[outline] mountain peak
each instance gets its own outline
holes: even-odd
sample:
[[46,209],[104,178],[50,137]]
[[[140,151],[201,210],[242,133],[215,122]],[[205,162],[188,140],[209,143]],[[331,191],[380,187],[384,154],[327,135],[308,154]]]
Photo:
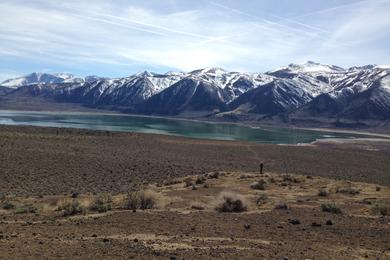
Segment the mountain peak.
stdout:
[[1,85],[6,87],[15,88],[27,85],[40,84],[64,83],[80,83],[84,82],[84,79],[78,78],[71,74],[65,73],[56,73],[52,74],[39,72],[34,72],[27,75],[11,79],[9,79],[5,81],[0,84]]
[[219,67],[206,67],[206,68],[195,70],[189,73],[194,74],[222,74],[227,73],[227,71]]
[[65,101],[80,103],[104,108],[108,106],[113,108],[126,109],[133,112],[162,113],[180,114],[189,111],[195,111],[208,114],[231,109],[243,112],[256,113],[263,115],[274,115],[292,111],[311,103],[307,111],[302,108],[303,113],[310,115],[319,113],[340,113],[334,108],[336,103],[342,111],[351,111],[357,107],[359,111],[353,114],[359,119],[364,105],[368,102],[375,108],[365,113],[365,118],[389,118],[390,112],[390,71],[388,66],[368,65],[345,70],[339,67],[311,61],[300,64],[290,64],[273,72],[262,74],[253,74],[237,72],[229,72],[217,67],[210,67],[192,71],[188,73],[180,72],[161,74],[143,71],[125,78],[107,79],[94,76],[78,79],[67,73],[60,73],[52,74],[35,72],[25,76],[5,81],[2,86],[22,87],[20,91],[25,91],[25,85],[34,95],[49,94],[54,97],[58,97]]
[[304,62],[304,65],[310,65],[308,66],[313,65],[322,65],[320,63],[308,60],[308,62],[307,60],[305,64]]
[[282,72],[290,73],[294,74],[305,73],[334,73],[346,71],[342,68],[334,65],[324,64],[312,61],[308,61],[302,64],[298,64],[292,63],[287,66],[279,68],[275,70],[268,72],[272,74]]
[[105,78],[98,76],[94,75],[90,75],[88,76],[87,76],[84,78],[85,82],[90,82],[88,83],[93,82],[94,82],[98,80],[104,79],[108,79],[106,78]]
[[135,76],[144,77],[149,77],[153,76],[154,73],[152,73],[146,70],[139,72],[135,74]]
[[182,76],[187,73],[180,71],[169,71],[167,72],[163,75],[170,76]]

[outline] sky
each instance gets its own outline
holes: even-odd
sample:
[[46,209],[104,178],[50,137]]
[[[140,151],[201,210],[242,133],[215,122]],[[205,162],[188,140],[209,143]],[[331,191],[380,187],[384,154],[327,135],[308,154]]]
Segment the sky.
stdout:
[[94,75],[112,77],[123,77],[145,70],[163,73],[170,71],[187,71],[207,67],[219,67],[233,71],[264,72],[293,63],[303,63],[308,60],[345,67],[369,64],[390,65],[390,0],[214,0],[147,0],[140,1],[124,0],[88,0],[0,0],[0,81],[36,71],[49,73],[66,72],[81,76]]

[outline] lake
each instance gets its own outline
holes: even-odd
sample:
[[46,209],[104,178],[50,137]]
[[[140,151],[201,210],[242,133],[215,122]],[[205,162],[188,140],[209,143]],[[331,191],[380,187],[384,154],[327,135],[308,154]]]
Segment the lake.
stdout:
[[326,132],[310,130],[279,128],[255,128],[233,124],[217,123],[211,123],[167,118],[124,115],[96,114],[90,113],[58,112],[40,112],[10,111],[0,110],[0,124],[9,125],[25,125],[49,127],[60,127],[77,128],[97,130],[118,131],[148,133],[182,136],[186,137],[223,140],[238,140],[277,144],[288,144],[309,143],[318,139],[333,138],[349,138],[366,137],[368,136],[350,133]]

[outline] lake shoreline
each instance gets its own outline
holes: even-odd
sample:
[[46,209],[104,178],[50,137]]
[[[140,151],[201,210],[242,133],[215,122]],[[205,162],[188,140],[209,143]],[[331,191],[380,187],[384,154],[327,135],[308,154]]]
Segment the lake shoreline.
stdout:
[[[240,123],[223,122],[175,117],[169,117],[115,113],[97,112],[87,112],[83,111],[79,112],[71,111],[32,111],[10,110],[0,110],[0,113],[15,113],[16,115],[26,113],[26,116],[32,115],[65,116],[74,115],[77,123],[77,116],[89,115],[94,116],[98,115],[105,116],[113,116],[134,118],[142,120],[142,118],[153,119],[158,119],[175,122],[182,121],[202,124],[216,126],[228,126],[237,127],[243,131],[253,131],[247,133],[243,132],[238,135],[221,131],[219,136],[215,136],[215,132],[205,132],[190,132],[187,134],[185,127],[177,131],[175,128],[164,130],[157,128],[146,129],[136,124],[140,122],[129,123],[128,125],[114,124],[108,124],[100,123],[96,126],[94,123],[80,124],[80,127],[71,121],[67,125],[59,120],[45,121],[17,122],[13,121],[12,116],[10,119],[13,123],[5,123],[2,125],[29,125],[41,127],[52,127],[97,130],[119,132],[129,132],[152,133],[175,136],[181,136],[200,139],[218,140],[241,141],[293,145],[309,144],[316,141],[329,138],[336,138],[340,139],[351,138],[356,139],[372,137],[389,138],[390,136],[380,134],[376,134],[354,131],[346,131],[325,129],[290,127],[268,126],[255,126],[250,124]],[[272,139],[267,139],[268,133],[263,131],[273,132],[280,135],[280,141],[277,141],[277,137],[273,136]],[[257,129],[263,132],[255,133],[258,137],[253,136],[250,140],[252,132]],[[302,131],[302,133],[296,132],[291,132],[291,137],[289,131]],[[309,132],[313,132],[312,140],[309,140],[311,133]],[[328,138],[324,133],[331,133]],[[343,136],[350,134],[353,136]]]
[[[293,125],[277,124],[262,123],[262,124],[250,122],[231,122],[225,121],[213,120],[202,118],[191,118],[176,116],[169,116],[147,115],[135,114],[123,113],[115,111],[101,111],[97,110],[89,111],[50,111],[42,110],[44,111],[32,110],[6,109],[0,109],[0,111],[22,113],[22,112],[42,114],[55,115],[98,115],[117,116],[121,116],[141,118],[152,118],[170,120],[194,122],[209,124],[230,125],[246,127],[253,129],[270,130],[274,129],[297,130],[310,131],[314,131],[322,133],[338,133],[345,134],[362,135],[361,139],[369,136],[373,137],[377,137],[381,138],[390,139],[390,134],[385,134],[377,132],[372,132],[365,130],[349,130],[337,128],[306,127],[302,127]],[[328,138],[321,138],[314,141],[325,140]],[[236,140],[230,140],[233,141],[238,141]]]

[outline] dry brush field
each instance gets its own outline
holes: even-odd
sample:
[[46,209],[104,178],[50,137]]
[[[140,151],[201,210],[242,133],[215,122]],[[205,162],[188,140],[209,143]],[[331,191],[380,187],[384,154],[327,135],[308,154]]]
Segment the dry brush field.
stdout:
[[[97,132],[83,130],[1,126],[0,131],[0,259],[40,259],[44,258],[83,259],[99,258],[120,259],[238,259],[330,259],[386,259],[390,257],[390,209],[389,150],[382,143],[379,150],[369,150],[340,146],[315,146],[305,147],[268,145],[240,142],[210,141],[166,136],[128,133]],[[259,162],[264,162],[264,174],[259,173]]]

